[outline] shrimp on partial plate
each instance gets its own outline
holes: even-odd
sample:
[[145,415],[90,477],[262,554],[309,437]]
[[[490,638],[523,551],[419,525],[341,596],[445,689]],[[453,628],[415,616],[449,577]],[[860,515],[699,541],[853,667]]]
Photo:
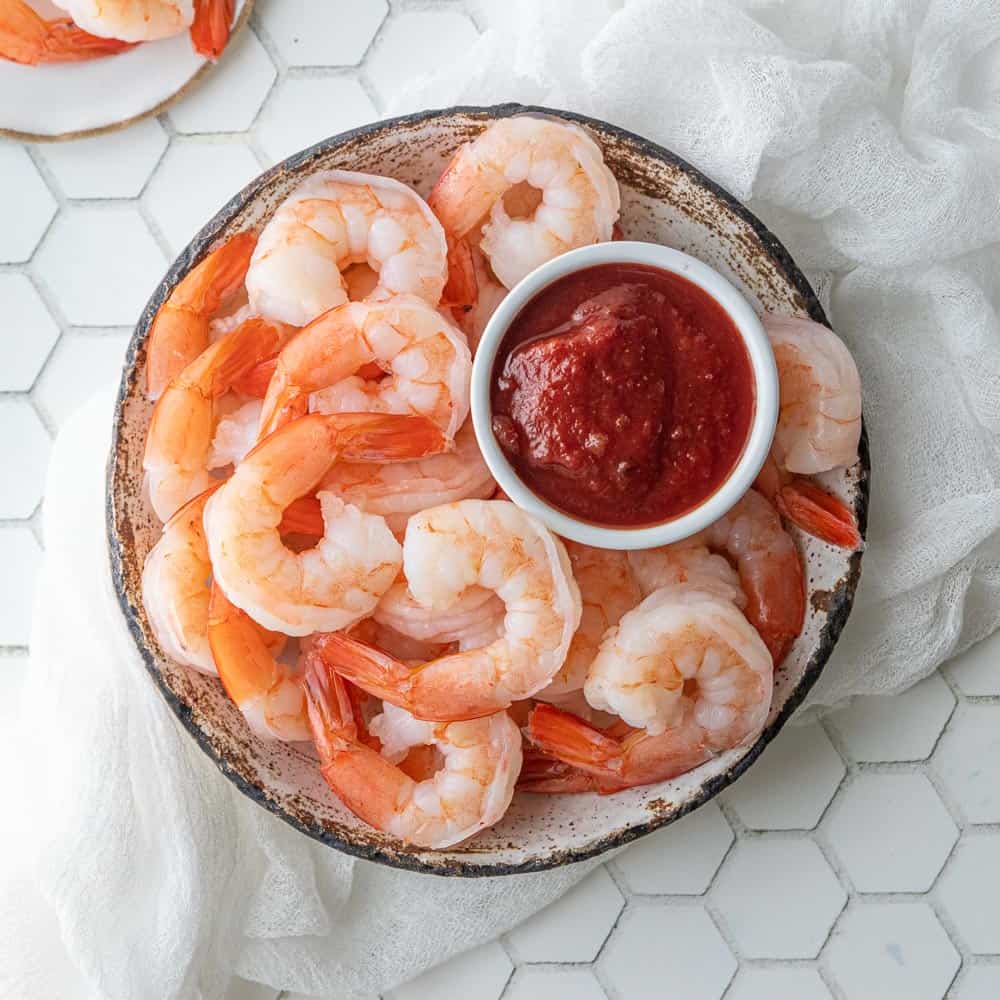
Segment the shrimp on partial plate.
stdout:
[[595,548],[567,540],[565,544],[582,601],[581,623],[574,634],[565,662],[548,685],[534,696],[545,701],[557,701],[582,688],[589,668],[608,629],[617,624],[623,615],[637,606],[642,596],[625,552]]
[[132,44],[115,38],[102,37],[98,34],[85,31],[69,18],[44,18],[23,0],[0,0],[0,58],[27,65],[81,61],[113,55],[130,49]]
[[241,288],[257,238],[256,232],[249,231],[237,234],[213,250],[185,275],[158,310],[148,336],[146,370],[148,398],[155,400],[159,397],[169,382],[208,348],[210,341],[210,323],[215,312]]
[[[681,583],[711,592],[745,609],[746,616],[765,642],[776,665],[781,663],[801,631],[805,614],[805,583],[800,555],[791,536],[786,532],[774,507],[759,493],[751,489],[729,512],[701,532],[679,543],[630,555],[629,559],[645,593],[664,585]],[[736,574],[723,562],[722,554],[733,562]]]
[[310,414],[290,423],[258,444],[205,505],[204,524],[214,576],[228,600],[266,628],[293,636],[345,628],[371,613],[381,594],[394,582],[402,563],[400,546],[380,516],[364,513],[327,492],[319,492],[324,531],[315,546],[296,553],[281,538],[283,513],[294,501],[314,491],[331,465],[341,457],[359,461],[409,460],[444,449],[446,443],[439,429],[426,418],[383,414]]
[[[323,778],[348,809],[369,825],[417,846],[438,849],[450,847],[501,820],[511,801],[522,762],[521,733],[505,711],[470,721],[435,723],[419,721],[403,710],[388,704],[370,726],[383,745],[382,755],[360,739],[353,706],[344,681],[318,657],[308,653],[304,681],[310,723]],[[440,768],[422,780],[414,780],[398,764],[411,747],[431,746],[441,758]]]
[[517,116],[493,122],[477,138],[459,147],[427,199],[452,241],[466,240],[483,251],[497,280],[508,289],[536,267],[573,248],[609,240],[620,211],[620,195],[616,179],[604,163],[600,147],[581,127],[547,118]]
[[207,615],[207,636],[218,675],[227,693],[240,710],[254,735],[267,740],[306,741],[311,739],[299,669],[278,661],[272,635],[228,600],[218,585],[212,585]]
[[447,278],[447,243],[440,223],[417,192],[391,178],[332,169],[314,174],[296,188],[280,206],[262,231],[245,280],[251,305],[260,315],[303,327],[323,313],[350,300],[347,269],[360,264],[376,273],[367,299],[379,299],[399,294],[414,294],[435,307],[440,301]]
[[[471,371],[471,356],[464,337],[441,313],[416,296],[406,295],[379,302],[351,302],[328,311],[297,333],[279,353],[264,402],[260,428],[261,437],[309,409],[315,412],[382,412],[423,414],[436,422],[451,440],[468,415]],[[357,373],[373,362],[387,377],[369,382]]]
[[[275,352],[284,335],[279,326],[259,319],[250,319],[208,347],[171,380],[155,404],[147,436],[143,462],[152,506],[161,520],[167,520],[182,504],[208,487],[214,480],[208,469],[213,457],[213,445],[219,422],[218,402],[240,375],[248,371],[262,357]],[[230,450],[238,446],[228,442]],[[225,449],[227,441],[218,444]]]
[[860,547],[861,538],[853,513],[843,502],[804,477],[841,467],[850,467],[858,460],[862,407],[860,379],[856,364],[847,347],[828,327],[810,320],[796,317],[765,315],[763,321],[775,354],[780,384],[780,410],[772,454],[756,485],[773,501],[783,515],[807,532],[837,546],[853,549]]
[[556,759],[548,765],[535,759],[521,786],[529,790],[557,792],[597,791],[608,792],[659,781],[684,773],[723,751],[744,744],[758,734],[766,720],[772,696],[773,672],[771,656],[756,630],[732,602],[682,584],[655,591],[608,632],[589,671],[584,693],[590,706],[619,715],[625,724],[603,731],[556,707],[541,704],[531,712],[526,733],[538,749]]
[[500,635],[487,644],[438,658],[414,669],[378,651],[336,633],[315,637],[314,648],[334,669],[365,690],[424,719],[446,721],[474,718],[497,712],[545,687],[563,664],[581,615],[580,595],[563,544],[539,520],[509,502],[468,500],[425,510],[409,519],[403,550],[404,571],[413,597],[424,606],[447,613],[471,586],[495,593],[506,607]]

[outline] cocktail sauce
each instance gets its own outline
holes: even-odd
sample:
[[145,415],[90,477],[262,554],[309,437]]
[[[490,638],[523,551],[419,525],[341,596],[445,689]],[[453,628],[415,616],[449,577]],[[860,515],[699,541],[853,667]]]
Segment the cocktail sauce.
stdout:
[[608,263],[577,271],[550,284],[525,306],[508,329],[495,359],[491,392],[493,432],[519,477],[537,495],[573,516],[608,526],[633,527],[669,521],[698,505],[718,489],[738,461],[748,437],[755,407],[753,372],[743,339],[728,313],[707,293],[683,277],[645,265]]

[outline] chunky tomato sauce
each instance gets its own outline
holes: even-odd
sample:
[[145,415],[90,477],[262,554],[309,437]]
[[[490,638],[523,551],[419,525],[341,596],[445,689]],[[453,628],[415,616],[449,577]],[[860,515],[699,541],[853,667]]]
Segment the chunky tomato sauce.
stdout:
[[493,432],[520,477],[537,495],[574,516],[609,526],[637,526],[667,521],[695,507],[715,491],[733,470],[747,440],[755,406],[751,364],[741,337],[731,318],[709,295],[684,278],[645,265],[616,264],[597,265],[555,281],[526,305],[505,335],[494,366],[491,395]]

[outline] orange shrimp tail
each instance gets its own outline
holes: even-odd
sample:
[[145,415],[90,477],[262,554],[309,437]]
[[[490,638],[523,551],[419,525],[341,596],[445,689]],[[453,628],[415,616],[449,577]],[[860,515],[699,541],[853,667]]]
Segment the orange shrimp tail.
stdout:
[[596,777],[530,747],[525,747],[523,751],[523,764],[516,783],[518,791],[541,794],[572,794],[599,790],[599,782]]
[[448,441],[442,430],[429,418],[417,415],[404,415],[364,413],[319,415],[343,435],[340,457],[347,461],[376,462],[408,461],[440,453],[447,449]]
[[447,239],[448,254],[447,252],[448,278],[442,294],[441,306],[465,311],[474,305],[478,296],[478,286],[472,252],[467,239],[457,239],[448,234]]
[[147,395],[152,399],[157,399],[168,383],[209,345],[209,318],[243,283],[258,236],[251,231],[238,234],[210,253],[181,280],[158,311],[149,333],[147,359]]
[[291,534],[298,534],[316,537],[320,537],[324,534],[325,528],[322,516],[320,502],[314,497],[301,497],[290,504],[285,510],[279,526],[279,531],[282,535]]
[[22,0],[0,0],[0,57],[23,64],[32,65],[48,63],[82,61],[116,54],[131,48],[134,44],[115,39],[98,37],[80,29],[68,18],[46,20]]
[[194,19],[190,31],[193,47],[197,53],[212,60],[218,59],[228,42],[234,13],[234,0],[195,0],[194,11]]
[[577,716],[545,703],[539,703],[529,716],[527,736],[537,748],[565,763],[596,774],[610,777],[620,771],[622,766],[622,745],[617,739],[611,738]]
[[244,375],[233,382],[232,389],[242,395],[262,400],[266,394],[268,385],[274,372],[277,360],[277,354],[259,362]]
[[306,700],[307,712],[315,744],[323,764],[327,764],[357,738],[357,727],[352,704],[346,685],[335,672],[331,670],[315,650],[311,649],[303,655],[304,672],[301,681]]
[[409,666],[380,650],[340,633],[327,633],[314,637],[313,649],[322,659],[326,666],[373,696],[398,704],[405,701],[405,690],[413,672]]
[[862,538],[852,511],[845,503],[808,480],[797,477],[779,490],[774,499],[775,505],[783,516],[810,534],[832,545],[855,551],[862,545]]
[[256,359],[273,351],[278,344],[279,332],[271,323],[258,318],[252,318],[247,320],[212,347],[219,347],[219,354],[213,367],[211,394],[216,397],[230,390],[256,367]]

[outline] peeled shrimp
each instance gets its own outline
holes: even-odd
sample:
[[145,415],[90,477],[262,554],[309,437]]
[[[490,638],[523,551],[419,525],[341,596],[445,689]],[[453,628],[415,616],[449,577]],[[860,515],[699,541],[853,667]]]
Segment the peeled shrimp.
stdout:
[[[645,593],[665,584],[686,583],[714,593],[745,609],[745,614],[764,640],[776,664],[780,664],[801,631],[805,612],[805,587],[801,559],[792,538],[784,529],[775,508],[756,491],[750,490],[728,513],[698,534],[676,545],[630,554],[630,560]],[[709,559],[706,550],[726,555],[735,566],[739,581],[738,591],[734,577],[719,557]]]
[[584,691],[590,706],[619,715],[632,730],[617,725],[604,733],[575,716],[547,705],[539,705],[529,718],[528,735],[536,746],[562,763],[547,770],[536,762],[522,786],[538,791],[609,791],[664,780],[696,767],[718,753],[745,743],[760,732],[767,718],[774,684],[771,656],[757,632],[733,604],[713,594],[682,585],[655,591],[608,633],[590,669]]
[[253,447],[256,441],[263,401],[251,398],[220,418],[216,425],[206,465],[211,470],[237,465]]
[[212,587],[207,620],[207,634],[217,671],[224,688],[244,716],[252,732],[260,738],[293,741],[311,740],[299,670],[276,660],[267,632],[242,611],[233,605],[217,585]]
[[[264,402],[260,429],[261,437],[309,409],[320,412],[383,412],[423,414],[438,423],[450,441],[468,415],[471,356],[463,336],[441,313],[416,296],[400,296],[377,303],[352,302],[326,312],[292,338],[278,356]],[[389,375],[379,382],[367,382],[355,374],[373,361]],[[333,396],[316,393],[333,386]]]
[[372,721],[371,728],[391,757],[398,758],[411,747],[429,745],[441,755],[442,765],[432,776],[417,782],[395,764],[359,739],[358,728],[344,682],[317,657],[311,657],[305,673],[305,689],[310,721],[324,779],[348,809],[371,826],[418,846],[439,850],[458,843],[500,820],[509,806],[522,762],[520,730],[504,712],[473,720],[438,724],[418,721],[401,709],[386,705],[383,714]]
[[182,506],[165,525],[162,535],[146,557],[141,580],[142,600],[151,626],[163,650],[174,660],[208,674],[217,673],[207,635],[211,565],[202,525],[202,516],[206,502],[214,490],[214,486]]
[[147,395],[154,400],[158,398],[168,383],[205,350],[210,340],[210,321],[214,312],[241,287],[257,240],[256,232],[239,233],[212,251],[181,280],[158,310],[150,331],[147,348]]
[[458,148],[427,200],[453,240],[468,238],[483,250],[497,279],[509,289],[535,267],[575,247],[610,240],[621,207],[617,181],[603,162],[601,150],[590,136],[579,127],[549,119],[521,116],[495,121],[474,140]]
[[274,352],[280,342],[281,332],[277,327],[259,319],[251,319],[207,348],[169,383],[154,407],[147,438],[143,462],[152,506],[162,521],[168,519],[184,502],[207,488],[213,481],[208,469],[217,422],[216,403],[239,375],[246,372],[262,357]]
[[261,315],[303,327],[323,313],[348,301],[349,291],[343,272],[351,265],[364,264],[377,273],[377,284],[367,298],[378,299],[401,293],[415,294],[436,307],[447,279],[447,247],[443,229],[427,205],[411,188],[390,178],[338,170],[317,172],[297,187],[279,207],[262,232],[245,281],[252,306]]
[[386,461],[410,459],[442,449],[445,443],[440,431],[425,418],[374,414],[312,415],[297,419],[263,441],[239,465],[206,505],[204,523],[215,579],[229,600],[264,627],[293,636],[343,628],[369,614],[401,569],[401,548],[381,517],[364,513],[327,492],[318,494],[325,531],[314,548],[294,553],[281,541],[280,528],[285,507],[315,489],[332,464],[342,456],[358,460]]
[[130,44],[115,38],[102,37],[85,31],[68,18],[45,19],[23,0],[0,0],[0,58],[28,65],[63,62],[81,61],[113,55],[131,48]]
[[536,697],[546,701],[558,700],[583,687],[587,672],[608,629],[617,624],[623,615],[638,605],[642,596],[630,566],[626,553],[590,547],[576,542],[565,541],[575,580],[581,593],[582,611],[580,623],[574,635],[565,661],[548,686],[537,693]]
[[545,687],[563,664],[581,615],[580,597],[563,544],[539,521],[509,502],[468,500],[426,510],[409,519],[404,546],[404,567],[412,596],[423,605],[446,613],[470,587],[480,587],[496,594],[507,608],[500,636],[488,644],[436,659],[415,669],[339,634],[316,637],[315,648],[338,672],[375,696],[407,709],[419,718],[443,721],[472,718],[499,711]]

